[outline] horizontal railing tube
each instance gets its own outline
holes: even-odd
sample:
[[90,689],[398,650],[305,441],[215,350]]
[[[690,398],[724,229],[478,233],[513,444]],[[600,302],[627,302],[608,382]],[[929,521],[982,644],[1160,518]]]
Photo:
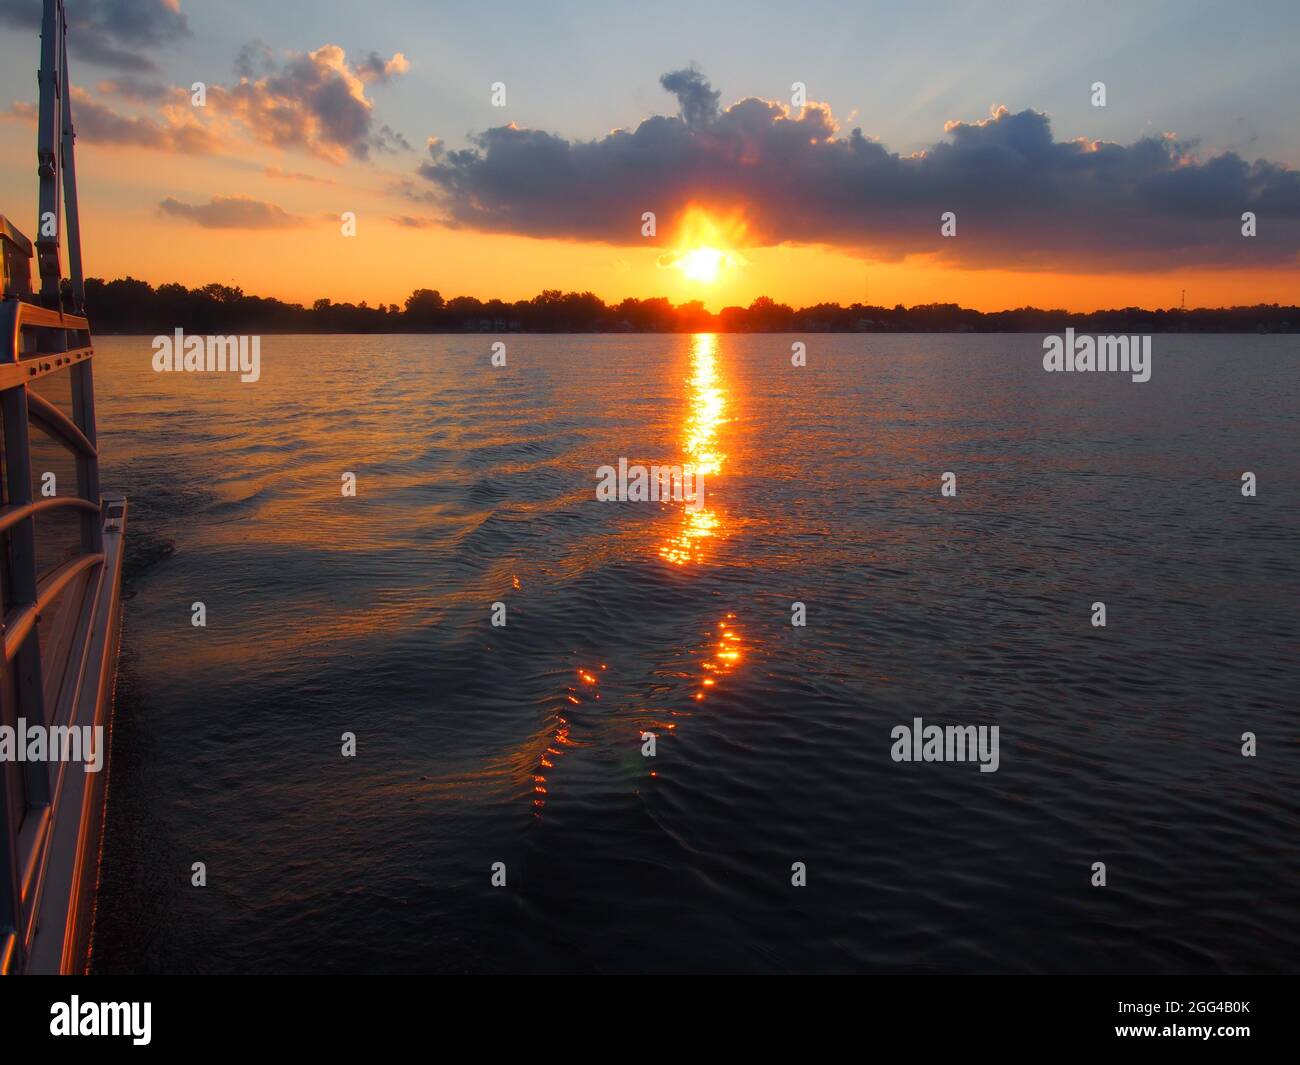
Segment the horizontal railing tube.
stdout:
[[0,534],[17,524],[44,511],[67,508],[98,514],[101,506],[78,496],[65,496],[41,499],[22,505],[15,505],[0,507]]
[[97,458],[97,450],[80,428],[56,406],[37,393],[28,391],[28,407],[30,420],[78,454],[90,458]]
[[103,552],[82,554],[64,563],[50,574],[41,582],[35,602],[21,605],[6,616],[4,630],[4,650],[6,661],[12,661],[41,614],[72,580],[86,570],[104,561]]

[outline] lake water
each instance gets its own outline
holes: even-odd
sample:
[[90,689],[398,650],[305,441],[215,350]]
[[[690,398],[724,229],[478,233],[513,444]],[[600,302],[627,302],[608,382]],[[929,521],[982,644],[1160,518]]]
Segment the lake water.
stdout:
[[[489,336],[263,337],[261,380],[152,372],[150,338],[98,338],[96,368],[104,487],[130,496],[128,590],[93,967],[99,971],[890,971],[1294,971],[1300,952],[1300,596],[1300,337],[1156,336],[1150,383],[1115,374],[1045,374],[1040,336],[507,336],[508,366],[492,367]],[[893,762],[891,729],[914,720],[1000,727],[1000,765]],[[619,462],[705,466],[704,507],[595,500],[596,469]],[[808,343],[808,366],[790,366],[793,340]],[[1258,497],[1242,498],[1242,472],[1257,474]],[[1257,734],[1258,756],[1241,756],[1244,731]],[[957,496],[940,495],[942,473],[956,473]],[[1091,886],[1093,862],[1106,863],[1107,886]],[[196,861],[206,863],[207,887],[190,886]],[[1107,627],[1090,624],[1095,601],[1106,603]],[[356,474],[356,498],[341,495],[342,474]],[[356,757],[341,756],[343,733],[356,734]],[[642,756],[642,733],[656,734],[656,757]],[[807,626],[791,625],[793,602],[805,604]],[[792,886],[794,862],[805,863],[807,887]]]

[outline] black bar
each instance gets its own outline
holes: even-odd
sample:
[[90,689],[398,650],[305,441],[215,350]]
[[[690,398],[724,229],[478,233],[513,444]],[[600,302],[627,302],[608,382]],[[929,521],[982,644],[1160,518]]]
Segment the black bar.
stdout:
[[[973,1060],[1021,1050],[1074,1060],[1080,1051],[1118,1051],[1176,1061],[1205,1049],[1221,1060],[1237,1061],[1287,1046],[1294,1027],[1290,994],[1283,982],[1260,977],[871,977],[838,982],[833,990],[800,988],[780,978],[744,982],[714,976],[693,995],[672,994],[672,1005],[634,1005],[624,994],[614,1004],[603,979],[606,1000],[552,999],[555,983],[539,994],[535,976],[508,999],[478,983],[455,986],[427,978],[246,976],[238,978],[85,977],[10,981],[0,993],[0,1027],[7,1039],[53,1047],[61,1043],[92,1051],[115,1041],[127,1049],[172,1053],[202,1047],[205,1058],[218,1051],[282,1046],[302,1055],[318,1049],[334,1060],[350,1048],[383,1054],[386,1047],[419,1047],[423,1055],[439,1057],[459,1042],[472,1057],[475,1035],[489,1059],[497,1059],[511,1037],[528,1041],[534,1054],[545,1044],[587,1043],[588,1052],[614,1044],[673,1056],[720,1053],[732,1058],[746,1044],[812,1061],[863,1053],[916,1062],[932,1060],[935,1050],[961,1050]],[[87,1003],[132,1003],[149,1005],[149,1044],[135,1045],[132,1036],[51,1035],[50,1026],[60,1003],[70,1007],[73,994],[83,1012]],[[1249,1029],[1249,1035],[1117,1035],[1116,1028],[1137,1025]],[[1184,1007],[1179,1013],[1119,1013],[1119,1003],[1166,1005],[1173,1001]],[[1245,1003],[1247,1011],[1188,1013],[1191,1002]]]

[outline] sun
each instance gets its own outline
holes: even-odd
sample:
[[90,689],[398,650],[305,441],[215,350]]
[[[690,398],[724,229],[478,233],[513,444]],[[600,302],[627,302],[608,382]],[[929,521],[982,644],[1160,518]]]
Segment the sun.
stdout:
[[713,247],[698,247],[683,253],[676,264],[688,280],[703,283],[711,283],[717,280],[728,260],[727,254]]
[[746,231],[743,215],[738,211],[722,212],[710,211],[697,204],[688,204],[674,232],[674,249],[659,256],[659,265],[678,270],[687,282],[703,285],[714,285],[732,270],[747,265],[745,258],[734,249],[744,243]]

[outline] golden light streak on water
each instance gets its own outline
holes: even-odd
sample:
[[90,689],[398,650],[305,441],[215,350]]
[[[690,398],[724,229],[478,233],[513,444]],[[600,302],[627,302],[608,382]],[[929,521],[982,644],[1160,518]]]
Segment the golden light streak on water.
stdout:
[[701,561],[702,541],[716,536],[723,527],[719,513],[708,506],[709,494],[728,456],[721,450],[720,436],[723,427],[729,422],[725,384],[719,372],[717,359],[718,339],[715,334],[703,333],[692,337],[689,376],[687,380],[687,417],[684,429],[682,464],[694,470],[696,490],[703,483],[704,504],[683,504],[680,527],[660,549],[660,556],[672,564],[681,565]]

